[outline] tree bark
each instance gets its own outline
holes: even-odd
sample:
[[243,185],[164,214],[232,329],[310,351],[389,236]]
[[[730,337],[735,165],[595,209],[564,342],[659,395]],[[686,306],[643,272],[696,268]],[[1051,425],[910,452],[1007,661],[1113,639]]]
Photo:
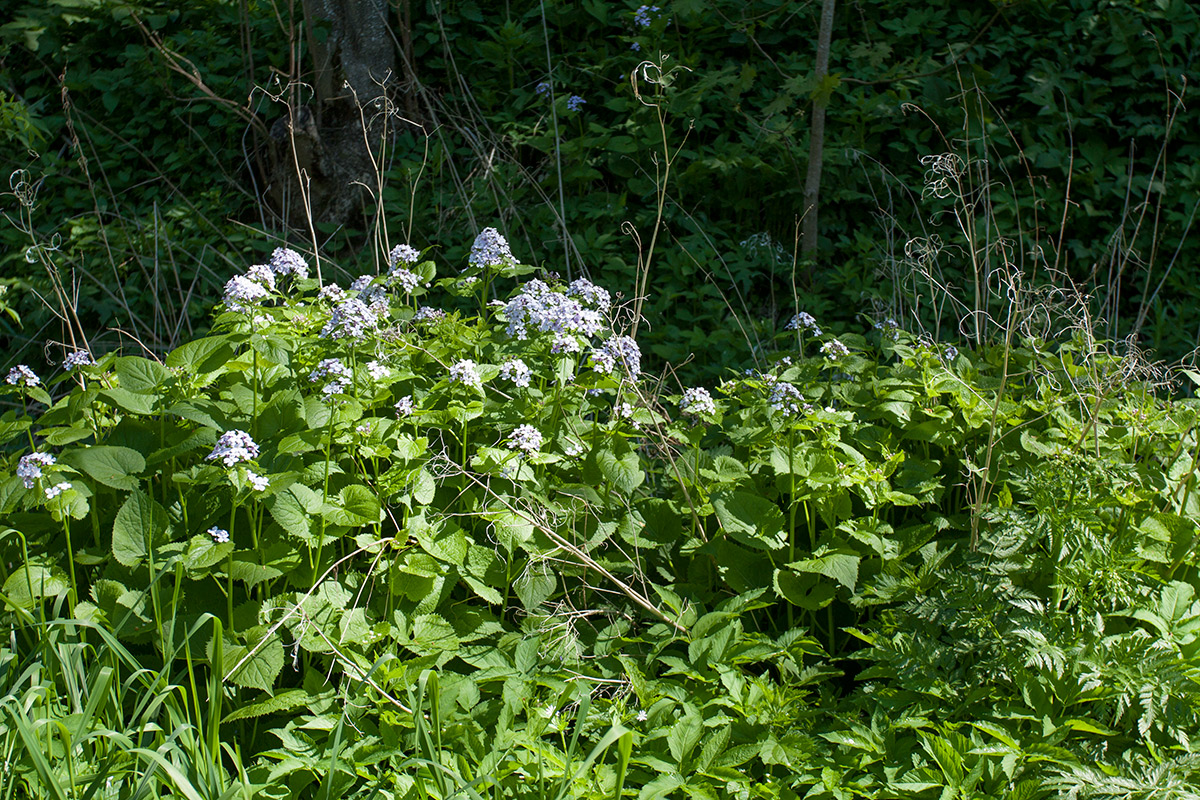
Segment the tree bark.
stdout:
[[389,25],[388,0],[303,0],[306,40],[313,70],[305,82],[312,87],[311,101],[303,105],[290,104],[286,117],[277,121],[271,130],[272,164],[266,191],[267,198],[289,226],[304,229],[317,222],[346,224],[366,198],[364,186],[377,185],[378,153],[392,126],[387,87],[395,82],[395,49]]
[[[828,64],[835,4],[835,0],[823,0],[821,11],[815,72],[816,94],[812,115],[808,169],[803,198],[804,213],[802,227],[801,253],[807,260],[815,254],[818,242],[818,226],[819,194],[822,170],[825,120],[828,97],[823,85],[828,73]],[[809,277],[811,283],[811,266]]]

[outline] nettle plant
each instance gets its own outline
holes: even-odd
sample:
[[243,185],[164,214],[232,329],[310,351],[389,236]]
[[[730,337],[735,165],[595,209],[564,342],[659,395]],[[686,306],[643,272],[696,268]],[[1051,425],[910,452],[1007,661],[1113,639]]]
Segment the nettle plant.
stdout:
[[[54,775],[76,787],[131,758],[130,781],[175,774],[144,754],[144,736],[169,750],[190,730],[199,748],[178,758],[191,784],[298,795],[370,786],[396,793],[618,796],[626,784],[661,793],[785,796],[892,796],[939,787],[999,797],[1025,782],[1088,780],[1076,767],[1104,759],[1108,740],[1127,752],[1184,750],[1198,718],[1187,685],[1195,669],[1196,407],[1156,400],[1145,374],[1082,334],[1052,346],[1007,327],[1000,344],[965,354],[878,318],[865,334],[830,335],[802,311],[778,334],[769,364],[708,388],[667,389],[644,376],[631,313],[586,278],[565,283],[519,263],[494,229],[479,234],[462,273],[443,277],[408,244],[390,250],[383,274],[360,276],[343,289],[288,249],[230,279],[211,334],[158,359],[72,351],[50,389],[29,368],[14,367],[4,386],[16,403],[0,420],[9,468],[0,481],[0,555],[7,571],[1,590],[13,648],[0,650],[6,692],[30,700],[4,707],[28,752],[50,754],[16,766],[30,786]],[[118,703],[117,723],[96,712],[114,673],[147,696],[186,700]],[[125,751],[98,733],[121,725],[139,730]],[[39,675],[81,675],[59,685]],[[967,699],[947,705],[947,686]],[[1062,683],[1077,672],[1083,691]]]

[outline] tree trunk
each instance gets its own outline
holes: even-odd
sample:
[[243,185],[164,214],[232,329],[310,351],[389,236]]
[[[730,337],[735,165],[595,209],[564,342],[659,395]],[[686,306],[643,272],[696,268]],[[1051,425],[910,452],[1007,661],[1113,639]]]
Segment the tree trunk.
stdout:
[[[822,169],[826,107],[828,103],[828,94],[825,90],[824,83],[828,73],[828,64],[834,13],[835,0],[823,0],[821,12],[815,73],[816,92],[811,124],[809,161],[803,200],[804,213],[802,227],[801,255],[807,259],[815,255],[818,242],[818,220],[819,194]],[[811,266],[808,278],[811,283]]]
[[312,75],[305,80],[313,90],[307,105],[289,104],[287,115],[271,128],[272,166],[265,194],[290,227],[305,228],[316,222],[346,224],[367,198],[364,186],[376,186],[378,157],[391,126],[391,110],[387,89],[395,83],[395,47],[389,27],[388,0],[303,0],[306,42],[312,61]]

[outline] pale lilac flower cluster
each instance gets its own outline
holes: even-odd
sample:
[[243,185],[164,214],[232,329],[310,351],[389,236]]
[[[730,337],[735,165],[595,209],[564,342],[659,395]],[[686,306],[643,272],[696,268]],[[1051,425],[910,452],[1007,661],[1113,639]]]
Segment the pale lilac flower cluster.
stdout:
[[806,312],[800,312],[792,317],[788,324],[785,326],[787,330],[793,330],[806,329],[814,336],[820,336],[822,332],[814,317]]
[[680,411],[686,415],[697,417],[704,415],[711,415],[715,413],[715,404],[710,394],[706,389],[698,387],[686,389],[680,402]]
[[247,312],[250,307],[256,305],[269,296],[269,290],[262,284],[245,275],[236,275],[225,284],[223,301],[229,310],[237,312]]
[[320,289],[318,293],[318,299],[324,301],[331,303],[336,303],[341,301],[346,296],[344,291],[338,284],[328,284]]
[[893,316],[874,322],[873,328],[881,332],[882,337],[888,339],[895,341],[899,339],[900,326]]
[[395,268],[402,264],[410,266],[414,264],[419,260],[420,254],[416,249],[406,244],[401,244],[394,247],[390,252],[388,258],[389,267]]
[[583,278],[579,278],[573,281],[568,288],[568,296],[577,297],[600,312],[607,312],[611,306],[611,297],[608,291]]
[[391,369],[386,365],[377,360],[371,360],[366,366],[368,373],[373,380],[379,381],[388,377],[391,373]]
[[837,339],[833,339],[822,345],[821,351],[829,360],[836,360],[849,355],[849,349]]
[[231,467],[242,462],[252,461],[258,458],[260,452],[259,448],[248,433],[240,430],[232,430],[223,434],[218,440],[212,452],[207,456],[205,460],[222,460],[226,467]]
[[321,330],[321,336],[336,339],[347,338],[360,341],[369,332],[378,326],[379,318],[374,308],[358,298],[351,298],[340,303],[335,307],[328,322]]
[[44,490],[45,497],[47,501],[54,499],[64,492],[73,488],[71,483],[67,482],[61,482],[49,487]]
[[65,369],[72,370],[87,366],[94,366],[96,362],[87,350],[80,349],[74,351],[67,355],[62,364]]
[[35,481],[43,476],[42,468],[54,466],[56,462],[55,457],[49,453],[35,452],[22,457],[19,462],[16,473],[22,480],[24,487],[28,489],[33,488]]
[[310,373],[309,380],[314,383],[326,378],[330,379],[323,388],[322,393],[328,397],[337,394],[343,393],[348,387],[353,379],[351,371],[340,359],[331,358],[322,360],[314,370]]
[[230,533],[226,530],[215,526],[208,529],[207,533],[211,536],[215,543],[226,543],[230,541]]
[[303,257],[297,252],[289,248],[276,248],[271,257],[269,265],[271,270],[278,275],[292,275],[300,279],[306,279],[309,274],[307,265]]
[[414,410],[414,404],[413,397],[410,395],[400,399],[394,406],[398,416],[408,416],[412,414]]
[[592,351],[592,365],[596,371],[606,374],[612,374],[618,365],[629,379],[636,380],[640,373],[640,349],[635,340],[627,336],[614,336]]
[[774,411],[783,413],[789,416],[795,416],[803,412],[811,412],[811,406],[805,402],[799,390],[792,384],[779,380],[773,376],[763,376],[769,387],[768,405]]
[[269,486],[269,479],[263,476],[261,476],[251,471],[247,470],[246,474],[247,480],[255,492],[264,492]]
[[659,17],[660,11],[658,6],[641,5],[634,13],[634,23],[639,26],[644,27],[649,27],[652,22],[650,15],[652,13]]
[[504,379],[512,381],[517,387],[526,388],[530,386],[531,380],[531,370],[522,359],[517,358],[507,361],[501,366],[500,375]]
[[245,277],[249,280],[258,284],[270,291],[276,291],[275,273],[266,265],[259,264],[250,266],[245,273]]
[[431,322],[440,320],[446,317],[446,311],[431,307],[423,306],[418,308],[413,318],[413,322]]
[[6,378],[6,382],[10,385],[16,385],[28,387],[32,386],[36,386],[40,384],[40,379],[29,366],[21,364],[10,369]]
[[391,284],[399,284],[405,293],[410,293],[416,289],[420,282],[420,276],[406,268],[399,266],[395,266],[389,273],[388,279]]
[[514,263],[515,261],[507,241],[495,228],[487,227],[476,237],[469,255],[468,262],[471,267],[484,268],[502,266]]
[[566,105],[568,111],[574,112],[578,112],[587,101],[579,95],[571,95],[568,99]]
[[509,437],[509,448],[517,450],[522,450],[528,453],[534,453],[540,449],[544,441],[543,436],[533,425],[524,424],[517,427]]
[[[553,291],[545,282],[535,279],[524,285],[519,294],[504,304],[504,313],[507,320],[507,334],[520,340],[528,339],[531,326],[539,332],[554,334],[552,351],[557,353],[566,352],[579,352],[581,348],[579,337],[588,338],[596,335],[604,327],[604,317],[599,310],[587,308],[575,297]],[[593,291],[588,295],[597,300],[605,300],[607,292],[592,286]]]
[[546,94],[550,89],[550,83],[545,81],[538,83],[535,88],[536,93],[540,95]]
[[356,292],[361,293],[367,290],[371,285],[373,278],[369,275],[363,275],[356,279],[351,283],[350,290]]
[[468,359],[464,359],[459,361],[450,368],[449,375],[451,383],[459,383],[476,388],[482,388],[482,381],[477,371],[475,362]]

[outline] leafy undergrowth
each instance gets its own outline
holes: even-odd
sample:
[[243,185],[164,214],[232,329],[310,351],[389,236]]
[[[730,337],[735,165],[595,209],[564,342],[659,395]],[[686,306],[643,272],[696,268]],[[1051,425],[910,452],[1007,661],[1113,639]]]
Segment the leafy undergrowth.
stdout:
[[0,422],[6,452],[0,499],[5,636],[0,647],[0,797],[640,797],[1196,797],[1200,606],[1195,596],[1197,404],[1158,392],[1156,370],[1088,338],[1085,324],[1057,343],[1025,337],[1014,323],[970,351],[910,336],[886,319],[835,339],[804,313],[777,335],[774,365],[710,387],[677,387],[641,373],[634,318],[584,279],[564,286],[517,263],[490,229],[480,236],[463,273],[437,279],[432,263],[403,244],[391,252],[388,271],[339,290],[289,250],[231,280],[211,334],[174,350],[164,360],[70,352],[62,375],[46,383],[18,368],[4,385],[16,406]]

